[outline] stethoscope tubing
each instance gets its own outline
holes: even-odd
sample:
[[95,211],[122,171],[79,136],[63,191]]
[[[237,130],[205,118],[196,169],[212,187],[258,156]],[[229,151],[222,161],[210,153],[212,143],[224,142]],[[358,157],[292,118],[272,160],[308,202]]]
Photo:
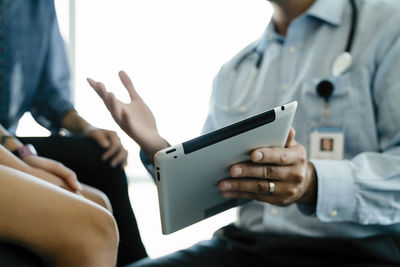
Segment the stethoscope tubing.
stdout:
[[[225,112],[230,113],[242,113],[247,111],[248,107],[251,103],[244,104],[247,97],[248,98],[252,89],[255,85],[263,60],[265,49],[262,52],[258,50],[258,45],[256,45],[248,52],[241,57],[235,65],[233,71],[229,75],[223,98],[222,105],[220,105],[216,102],[214,103],[215,107],[220,109]],[[242,90],[237,98],[232,103],[231,99],[231,93],[236,82],[240,68],[240,67],[245,60],[253,54],[257,54],[257,59],[255,65],[254,63],[255,68],[253,68]],[[345,51],[341,55],[346,53],[351,56],[350,52],[353,44],[355,32],[357,25],[358,15],[358,11],[354,0],[350,0],[350,4],[352,9],[351,25],[349,33],[346,44]],[[350,64],[343,72],[347,70],[350,67],[351,63]],[[298,78],[295,84],[299,82]],[[328,81],[331,79],[323,80],[324,81]],[[299,78],[303,76],[300,74]],[[254,100],[255,97],[251,98]]]

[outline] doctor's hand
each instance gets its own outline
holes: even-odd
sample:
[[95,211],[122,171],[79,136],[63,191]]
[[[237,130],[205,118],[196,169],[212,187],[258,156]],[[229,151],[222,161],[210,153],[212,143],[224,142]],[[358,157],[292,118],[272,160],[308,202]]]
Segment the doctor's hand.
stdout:
[[310,204],[312,205],[316,203],[317,187],[317,181],[316,174],[313,164],[307,161],[306,149],[294,140],[295,132],[291,127],[286,144],[284,148],[262,148],[256,149],[251,152],[251,162],[235,164],[230,169],[230,174],[233,178],[228,180],[224,180],[219,183],[219,187],[224,197],[229,198],[241,198],[261,201],[280,206],[286,206],[296,202]]
[[108,91],[101,82],[97,82],[89,78],[87,79],[92,88],[94,89],[101,98],[115,121],[121,128],[126,133],[142,148],[150,160],[153,160],[154,155],[157,151],[170,146],[159,134],[157,128],[155,119],[153,114],[149,108],[136,91],[130,79],[126,73],[120,70],[119,76],[130,97],[130,103],[124,103],[116,98],[114,94]]

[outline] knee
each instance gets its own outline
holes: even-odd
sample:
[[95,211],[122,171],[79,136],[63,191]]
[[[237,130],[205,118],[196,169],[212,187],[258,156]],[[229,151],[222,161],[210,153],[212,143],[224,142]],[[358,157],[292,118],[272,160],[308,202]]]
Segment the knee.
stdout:
[[88,257],[91,259],[93,258],[99,257],[99,255],[108,255],[107,258],[110,259],[114,259],[114,264],[116,260],[117,251],[119,240],[119,235],[117,225],[114,218],[111,213],[105,210],[101,209],[94,209],[87,215],[88,223],[86,226],[86,233],[83,234],[83,241],[86,245],[87,251],[82,251]]
[[110,212],[113,213],[112,206],[109,199],[106,195],[106,194],[99,190],[95,190],[98,191],[98,194],[96,195],[98,203],[99,204]]
[[93,187],[83,184],[82,185],[82,189],[83,187],[82,193],[84,197],[98,204],[106,209],[112,213],[112,206],[109,199],[106,194],[99,190]]
[[119,237],[117,226],[112,214],[106,210],[97,206],[91,204],[84,207],[81,211],[77,213],[75,218],[71,218],[71,225],[72,223],[71,231],[64,236],[59,238],[63,239],[59,248],[63,251],[55,254],[62,255],[62,257],[56,259],[55,266],[115,266],[116,262]]

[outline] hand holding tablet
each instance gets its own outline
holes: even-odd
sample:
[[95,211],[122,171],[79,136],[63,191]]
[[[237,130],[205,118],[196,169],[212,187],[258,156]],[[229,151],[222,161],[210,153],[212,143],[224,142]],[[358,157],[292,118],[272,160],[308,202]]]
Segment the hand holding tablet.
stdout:
[[[270,180],[250,179],[245,177],[262,178],[256,172],[263,171],[259,168],[254,168],[253,163],[243,163],[251,160],[255,161],[260,152],[266,153],[266,148],[271,147],[273,152],[286,145],[293,145],[294,139],[288,136],[290,128],[297,106],[297,101],[281,106],[219,129],[183,143],[161,150],[155,154],[155,163],[163,234],[168,234],[233,207],[246,203],[251,199],[254,194],[253,189],[260,185],[269,192],[271,188]],[[260,163],[277,157],[271,154],[272,158],[259,158]],[[243,171],[237,174],[233,173],[238,167]],[[265,192],[258,191],[260,199]],[[274,184],[276,191],[280,181]],[[290,164],[291,162],[277,162],[283,164]],[[294,160],[292,156],[288,155],[290,160]],[[244,179],[235,179],[231,177],[239,177]],[[295,151],[288,151],[288,153],[295,153]],[[223,196],[220,189],[224,190]]]

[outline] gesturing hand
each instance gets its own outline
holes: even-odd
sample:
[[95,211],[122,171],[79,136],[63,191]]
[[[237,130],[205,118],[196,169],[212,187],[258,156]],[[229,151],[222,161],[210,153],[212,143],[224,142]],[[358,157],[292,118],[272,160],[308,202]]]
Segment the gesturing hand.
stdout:
[[[219,187],[224,197],[231,198],[241,198],[250,199],[267,202],[276,205],[284,206],[289,205],[295,202],[313,204],[316,200],[317,183],[315,170],[313,164],[307,161],[306,149],[294,140],[295,131],[291,128],[286,144],[284,148],[259,148],[251,152],[251,163],[242,163],[231,166],[230,173],[234,179],[224,180],[219,183]],[[270,191],[271,187],[271,183],[273,183],[273,192]]]
[[89,78],[87,79],[92,88],[93,88],[102,99],[107,108],[116,122],[133,140],[139,144],[146,153],[152,159],[155,152],[169,146],[167,142],[159,135],[154,116],[149,108],[136,91],[129,77],[125,72],[121,71],[119,74],[120,78],[130,97],[130,103],[124,103],[117,99],[113,93],[107,91],[104,85],[100,82],[96,82]]

